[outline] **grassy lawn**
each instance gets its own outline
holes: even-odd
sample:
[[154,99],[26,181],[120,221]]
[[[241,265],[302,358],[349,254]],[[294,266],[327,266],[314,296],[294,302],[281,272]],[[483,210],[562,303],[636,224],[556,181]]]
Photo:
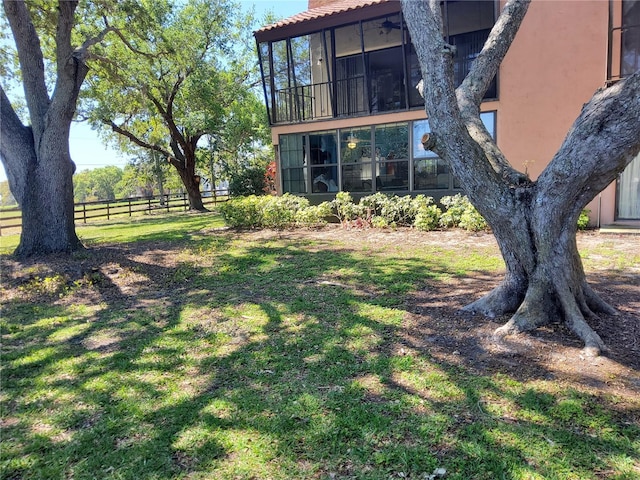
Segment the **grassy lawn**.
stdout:
[[[217,231],[224,223],[215,215],[178,215],[78,227],[78,235],[92,250],[75,254],[63,265],[37,263],[25,268],[20,285],[3,286],[0,479],[426,479],[437,467],[446,469],[445,479],[640,479],[640,400],[601,393],[544,377],[523,378],[507,370],[484,373],[431,355],[428,348],[413,348],[408,344],[407,305],[414,292],[476,274],[499,276],[503,265],[496,248],[481,245],[465,250],[455,246],[367,244],[359,247],[338,239]],[[622,257],[617,264],[623,272],[627,267]]]

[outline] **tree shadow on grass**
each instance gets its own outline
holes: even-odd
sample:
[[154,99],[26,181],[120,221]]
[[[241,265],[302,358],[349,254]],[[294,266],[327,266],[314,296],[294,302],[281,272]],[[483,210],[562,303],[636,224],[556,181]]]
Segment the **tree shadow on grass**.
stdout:
[[[103,254],[75,260],[75,265],[50,264],[50,271],[79,272],[94,279],[61,299],[26,304],[18,299],[9,302],[4,312],[3,437],[3,476],[9,478],[391,478],[421,478],[439,465],[449,469],[449,478],[519,478],[529,471],[561,477],[562,468],[587,473],[597,461],[582,450],[590,447],[610,469],[613,458],[632,459],[637,450],[628,439],[636,431],[623,425],[632,415],[622,410],[620,421],[588,411],[603,402],[597,395],[569,396],[552,393],[537,385],[523,387],[524,379],[509,369],[486,371],[473,367],[482,354],[491,354],[481,342],[454,353],[455,343],[429,341],[429,336],[445,336],[446,328],[463,329],[462,324],[435,327],[438,311],[448,319],[455,309],[455,298],[442,298],[447,289],[436,280],[448,272],[446,262],[364,254],[323,241],[306,242],[279,237],[257,239],[239,246],[235,241],[243,236],[228,232],[215,234],[192,245],[201,252],[199,262],[169,247],[98,249]],[[425,289],[439,303],[417,324],[411,293]],[[531,450],[549,445],[537,458]],[[84,307],[72,300],[91,299]]]

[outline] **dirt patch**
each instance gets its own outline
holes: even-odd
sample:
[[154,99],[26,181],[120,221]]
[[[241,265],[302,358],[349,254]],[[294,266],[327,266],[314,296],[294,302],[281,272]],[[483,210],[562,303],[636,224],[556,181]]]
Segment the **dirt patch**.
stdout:
[[[509,317],[490,319],[458,313],[460,308],[487,292],[499,282],[500,276],[478,273],[444,282],[430,280],[425,288],[411,295],[406,304],[405,323],[398,348],[430,356],[441,362],[474,370],[480,374],[503,372],[520,379],[562,382],[571,387],[637,399],[640,391],[640,265],[631,262],[621,267],[615,263],[614,257],[637,258],[640,247],[640,235],[603,235],[596,233],[580,233],[578,239],[579,248],[590,252],[584,262],[589,281],[600,294],[620,312],[618,316],[604,316],[591,323],[610,349],[605,355],[595,358],[584,356],[581,342],[559,323],[525,335],[510,336],[500,340],[494,338],[493,331]],[[50,256],[44,259],[19,262],[6,256],[1,258],[2,280],[1,301],[31,293],[41,301],[49,295],[50,301],[94,305],[98,302],[119,303],[131,310],[163,307],[185,293],[187,286],[180,286],[175,273],[182,262],[197,262],[196,257],[167,242],[148,242],[129,245],[104,246],[70,256]],[[350,250],[413,247],[430,244],[463,252],[475,247],[498,250],[494,237],[485,233],[477,234],[455,231],[421,233],[409,229],[391,230],[359,230],[330,226],[319,230],[232,232],[211,231],[204,234],[242,236],[250,241],[278,239],[295,240],[301,247],[316,251],[325,248]],[[116,344],[109,339],[93,339],[88,348],[113,349]],[[90,286],[100,284],[99,294]],[[68,289],[62,296],[61,289]]]

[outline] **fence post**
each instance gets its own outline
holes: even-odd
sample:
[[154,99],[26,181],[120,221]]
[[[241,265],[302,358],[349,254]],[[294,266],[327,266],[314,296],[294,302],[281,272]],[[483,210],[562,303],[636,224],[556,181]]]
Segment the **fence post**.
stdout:
[[151,211],[151,198],[148,198],[148,212],[150,215]]
[[128,207],[129,215],[131,218],[132,214],[131,204],[131,200],[129,197],[128,199]]
[[188,210],[187,205],[187,195],[184,191],[182,195],[183,203],[183,205],[186,212]]
[[85,224],[87,223],[86,212],[86,203],[83,202],[82,204],[83,210],[83,223]]
[[166,197],[166,203],[165,201],[167,213],[169,212],[170,208],[169,204],[170,200],[170,194],[167,194]]

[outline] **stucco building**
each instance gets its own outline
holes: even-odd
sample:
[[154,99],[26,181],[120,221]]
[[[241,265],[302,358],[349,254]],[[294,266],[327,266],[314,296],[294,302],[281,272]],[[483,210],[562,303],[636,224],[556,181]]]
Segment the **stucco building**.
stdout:
[[[419,138],[430,129],[422,100],[416,87],[422,76],[398,0],[309,0],[309,10],[255,31],[266,101],[276,153],[278,193],[303,194],[315,202],[332,199],[336,191],[347,190],[357,197],[380,191],[399,194],[426,194],[436,198],[462,192],[445,161],[423,148]],[[511,163],[535,179],[553,157],[583,105],[596,90],[640,69],[640,0],[551,1],[533,0],[522,26],[482,104],[482,119]],[[443,0],[442,4],[447,42],[456,46],[456,82],[460,82],[481,48],[499,12],[500,2]],[[640,155],[617,180],[590,203],[592,222],[598,225],[621,221],[640,223]]]

